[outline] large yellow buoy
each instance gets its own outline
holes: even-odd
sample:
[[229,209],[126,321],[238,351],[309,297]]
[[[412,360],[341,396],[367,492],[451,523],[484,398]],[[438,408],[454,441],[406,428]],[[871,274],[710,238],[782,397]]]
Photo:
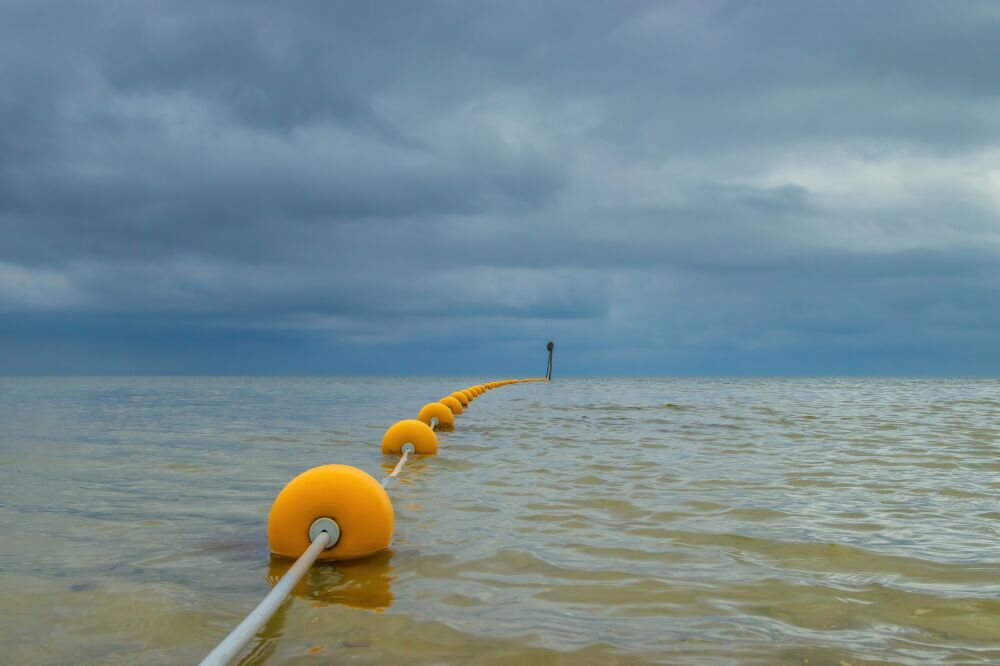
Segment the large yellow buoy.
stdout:
[[[453,428],[455,423],[454,414],[449,407],[440,402],[431,402],[422,407],[418,414],[417,419],[422,422],[437,429],[444,429]],[[437,418],[437,427],[434,426],[432,420]]]
[[469,399],[467,395],[459,391],[455,391],[449,395],[457,400],[462,404],[463,408],[469,405]]
[[387,430],[382,439],[381,450],[383,454],[402,454],[403,444],[413,444],[415,454],[436,454],[438,449],[438,441],[433,429],[427,424],[419,420],[411,419],[397,422]]
[[458,415],[462,414],[464,410],[460,401],[451,396],[447,396],[439,400],[439,402],[447,406],[452,411],[454,415]]
[[363,471],[347,465],[332,464],[313,468],[298,475],[284,487],[275,500],[268,517],[268,540],[271,552],[281,556],[297,558],[305,552],[315,535],[309,535],[313,525],[335,525],[324,530],[337,533],[334,545],[321,552],[318,559],[341,560],[361,558],[387,548],[391,542],[394,526],[394,513],[389,497],[379,482]]

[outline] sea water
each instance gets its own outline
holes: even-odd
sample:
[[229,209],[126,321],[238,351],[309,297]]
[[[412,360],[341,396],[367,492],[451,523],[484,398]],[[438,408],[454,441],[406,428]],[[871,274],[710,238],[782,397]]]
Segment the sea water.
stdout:
[[[392,549],[363,561],[316,565],[241,658],[247,664],[349,663],[356,664],[959,664],[1000,663],[1000,381],[871,379],[557,379],[553,382],[502,387],[477,398],[450,433],[441,433],[439,456],[414,459],[389,487],[397,518]],[[381,478],[396,460],[381,457],[378,445],[385,428],[449,392],[493,377],[401,379],[277,378],[0,378],[0,664],[176,664],[197,662],[264,596],[289,563],[269,557],[265,521],[274,496],[295,474],[315,465],[344,462]]]

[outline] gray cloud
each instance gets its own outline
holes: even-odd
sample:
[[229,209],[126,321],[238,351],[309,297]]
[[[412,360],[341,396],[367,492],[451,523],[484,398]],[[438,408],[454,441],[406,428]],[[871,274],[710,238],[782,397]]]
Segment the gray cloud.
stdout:
[[550,336],[578,372],[833,373],[996,373],[1000,299],[1000,89],[997,72],[999,12],[992,3],[623,2],[600,3],[173,3],[0,3],[0,181],[0,371],[13,372],[256,372],[432,372],[436,368],[516,373]]

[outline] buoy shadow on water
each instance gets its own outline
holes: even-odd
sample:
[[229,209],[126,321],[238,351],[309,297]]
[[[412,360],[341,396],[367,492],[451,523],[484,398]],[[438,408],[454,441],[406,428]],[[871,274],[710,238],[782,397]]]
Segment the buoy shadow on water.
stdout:
[[[315,606],[327,606],[336,605],[380,613],[391,607],[394,597],[391,588],[395,578],[391,564],[392,550],[384,550],[374,555],[361,559],[342,561],[320,561],[312,566],[306,576],[291,589],[290,596],[306,601]],[[287,602],[280,607],[255,636],[251,649],[239,663],[245,665],[266,663],[276,650],[284,634],[288,614],[291,607]],[[266,579],[271,586],[276,585],[294,564],[294,560],[279,556],[271,556]]]
[[[401,475],[393,480],[395,483],[401,486],[407,486],[414,482],[414,477],[421,473],[425,474],[430,470],[428,460],[431,456],[423,456],[417,455],[409,459],[408,466],[411,473],[407,476]],[[398,459],[391,456],[384,456],[382,461],[379,464],[381,470],[386,476],[392,473],[398,462]]]
[[[318,561],[292,590],[292,596],[321,605],[339,605],[359,609],[381,612],[391,607],[394,600],[391,587],[395,578],[391,561],[393,552],[390,548],[365,558],[345,561]],[[294,561],[284,557],[272,557],[268,569],[267,580],[273,587],[292,565]]]

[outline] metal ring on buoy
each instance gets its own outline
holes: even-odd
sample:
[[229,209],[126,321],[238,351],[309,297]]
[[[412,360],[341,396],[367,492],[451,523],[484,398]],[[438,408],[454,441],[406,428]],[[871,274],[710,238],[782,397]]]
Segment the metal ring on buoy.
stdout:
[[411,419],[397,422],[387,430],[382,439],[381,450],[383,454],[402,454],[404,444],[412,444],[414,448],[414,453],[430,455],[437,453],[438,447],[437,438],[432,428],[427,424],[419,420]]
[[339,536],[333,545],[320,553],[317,559],[340,560],[360,558],[387,548],[391,543],[394,526],[394,512],[388,495],[380,483],[362,470],[346,465],[331,464],[313,468],[298,475],[283,488],[273,503],[268,520],[268,541],[271,552],[277,555],[293,558],[301,556],[311,544],[310,529],[316,524],[318,529],[331,530],[324,527],[325,519],[331,521],[339,531]]
[[[455,420],[454,414],[448,406],[440,402],[431,402],[422,407],[417,416],[417,420],[425,423],[435,429],[442,428],[440,429],[454,428]],[[437,427],[434,426],[433,421],[436,417],[437,421]]]

